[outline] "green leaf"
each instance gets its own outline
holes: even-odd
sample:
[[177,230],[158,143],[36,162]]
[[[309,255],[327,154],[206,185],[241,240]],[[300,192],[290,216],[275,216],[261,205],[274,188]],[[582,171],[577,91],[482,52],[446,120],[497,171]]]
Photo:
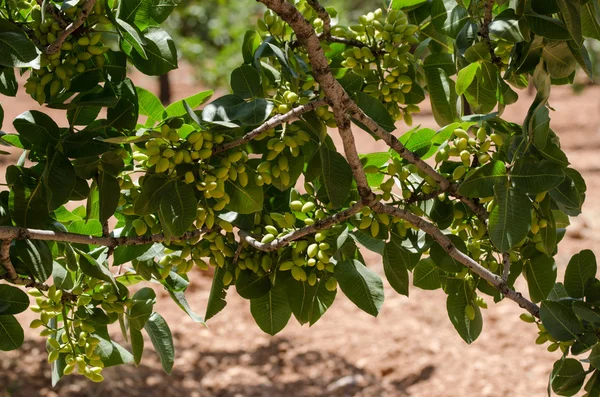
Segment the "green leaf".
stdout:
[[460,96],[464,94],[475,78],[477,73],[482,65],[479,62],[469,64],[467,67],[460,70],[458,73],[456,84],[456,93]]
[[44,113],[32,110],[23,113],[15,118],[13,125],[15,129],[19,134],[24,146],[28,149],[34,147],[45,152],[46,147],[51,144],[55,144],[58,140],[60,136],[59,128],[52,118]]
[[231,86],[234,94],[244,99],[260,97],[262,94],[262,88],[261,77],[258,71],[249,65],[242,65],[234,70],[231,75]]
[[248,184],[244,187],[242,187],[236,183],[228,179],[225,184],[225,190],[230,198],[230,202],[225,207],[225,209],[236,212],[239,214],[250,214],[261,211],[263,210],[264,195],[263,188],[256,185],[253,175],[249,173]]
[[29,305],[29,298],[27,294],[20,289],[3,283],[0,287],[0,306],[2,306],[2,309],[0,309],[0,315],[12,315],[20,313],[27,309]]
[[547,144],[550,131],[550,124],[549,109],[545,106],[539,106],[531,116],[531,121],[526,126],[529,131],[528,133],[532,140],[535,147],[540,150],[544,150]]
[[130,328],[130,340],[133,356],[134,362],[136,366],[139,366],[143,355],[144,347],[144,339],[141,331],[134,328]]
[[456,38],[458,34],[470,18],[467,9],[460,5],[454,0],[434,0],[431,4],[431,21],[439,32],[447,35],[452,38]]
[[21,174],[16,181],[12,182],[12,184],[9,195],[9,210],[11,218],[16,226],[39,228],[44,228],[48,214],[47,203],[42,186],[42,180],[34,181],[29,175],[25,175],[19,167],[13,166],[9,166],[7,170],[7,181],[10,170],[16,170]]
[[393,10],[399,10],[405,8],[413,7],[427,2],[427,0],[392,0],[392,1],[391,5]]
[[529,28],[536,34],[554,40],[570,40],[572,37],[568,29],[562,21],[544,15],[538,14],[532,11],[527,11],[524,16],[529,25]]
[[136,87],[137,97],[138,97],[139,109],[140,114],[147,116],[154,120],[161,120],[163,113],[165,110],[162,104],[158,98],[151,92],[140,87]]
[[158,25],[165,21],[178,3],[174,0],[130,0],[119,3],[118,17],[128,22],[133,23],[140,29],[144,29],[148,26]]
[[216,267],[214,273],[206,311],[205,316],[206,321],[213,317],[223,309],[226,305],[226,291],[225,287],[223,283],[223,276],[227,270],[224,268]]
[[590,1],[581,6],[582,26],[582,30],[583,36],[592,38],[600,40],[600,6],[597,1]]
[[168,325],[162,316],[157,313],[153,313],[148,320],[144,328],[150,337],[153,345],[160,358],[163,370],[169,374],[171,373],[174,361],[175,352],[172,335]]
[[204,319],[193,311],[189,305],[185,296],[184,291],[173,291],[169,290],[170,295],[173,300],[182,310],[188,314],[188,315],[194,322],[204,324]]
[[274,107],[274,103],[270,101],[261,98],[257,98],[251,101],[242,103],[236,107],[235,119],[240,121],[242,124],[252,126],[261,124],[270,116]]
[[4,18],[0,19],[0,51],[3,55],[0,58],[0,66],[25,68],[27,67],[40,68],[38,51],[33,43],[27,36],[24,31]]
[[574,57],[567,43],[559,41],[552,41],[544,46],[542,53],[546,69],[552,78],[557,79],[568,78],[575,70],[577,65],[577,61]]
[[529,161],[525,159],[518,159],[515,164],[511,174],[511,181],[514,187],[521,192],[529,194],[539,194],[550,190],[558,186],[565,178],[564,172],[561,166],[554,162],[548,160],[536,161]]
[[23,343],[24,339],[24,334],[23,330],[18,321],[13,315],[0,315],[0,351],[6,351],[15,350],[19,348]]
[[365,312],[375,317],[378,315],[384,300],[383,285],[379,276],[357,260],[353,259],[346,259],[336,264],[334,273],[340,287],[346,296],[358,307]]
[[[454,272],[456,273],[461,272],[464,265],[449,255],[443,247],[439,243],[435,242],[431,245],[430,252],[430,256],[434,263],[442,270],[448,272]],[[468,253],[465,243],[460,237],[452,234],[445,235],[448,237],[459,251],[466,254]]]
[[72,163],[60,152],[56,151],[52,157],[46,164],[43,175],[44,183],[48,192],[48,211],[53,211],[69,201],[69,198],[75,186],[77,177]]
[[[476,340],[482,331],[483,323],[480,308],[473,301],[472,293],[466,282],[461,282],[462,286],[458,290],[456,294],[449,294],[447,300],[447,311],[450,319],[453,325],[460,336],[467,344],[470,344]],[[465,312],[466,305],[470,305],[474,308],[475,316],[471,321]]]
[[554,259],[546,255],[539,253],[525,263],[524,272],[526,276],[529,292],[532,301],[536,303],[546,299],[552,290],[556,281],[557,275],[556,265]]
[[579,1],[563,0],[556,0],[558,6],[562,15],[563,19],[577,46],[581,45],[583,41],[581,21],[581,7]]
[[251,299],[250,309],[251,313],[257,324],[263,331],[270,335],[275,335],[285,327],[289,320],[292,314],[285,287],[282,283],[277,283],[271,288],[267,294],[259,298]]
[[441,287],[440,272],[440,268],[434,264],[432,258],[425,258],[420,260],[416,266],[413,271],[413,285],[419,288],[426,290],[435,290]]
[[578,318],[571,309],[561,302],[544,300],[540,308],[540,318],[548,333],[558,341],[568,341],[577,339],[577,335],[581,332],[581,327]]
[[410,263],[412,254],[402,247],[393,242],[385,243],[385,248],[383,254],[383,259],[384,271],[387,279],[394,290],[400,294],[408,296],[409,292],[409,279],[407,262]]
[[454,83],[442,69],[436,68],[432,68],[426,67],[425,74],[432,107],[432,111],[435,119],[438,124],[444,126],[458,120],[456,105],[458,100]]
[[75,248],[74,249],[79,255],[79,265],[82,272],[87,275],[91,277],[111,283],[115,288],[119,288],[118,287],[113,275],[107,267],[103,264],[98,262],[94,257],[83,251],[79,249]]
[[504,11],[494,18],[494,19],[489,26],[489,31],[492,36],[510,43],[518,43],[525,40],[519,26],[519,19],[514,10],[509,8]]
[[492,161],[468,173],[464,180],[459,187],[459,193],[466,197],[477,197],[481,198],[486,197],[490,197],[494,195],[494,186],[499,184],[504,185],[508,179],[504,162],[498,161]]
[[[122,39],[126,41],[133,49],[135,49],[142,59],[147,60],[148,57],[144,48],[145,41],[141,35],[141,33],[137,28],[122,20],[115,17],[114,24],[118,31]],[[131,55],[130,51],[124,51],[130,55]]]
[[574,298],[583,298],[586,284],[589,280],[595,277],[597,269],[596,259],[594,253],[590,250],[582,250],[571,258],[566,269],[564,285],[569,295]]
[[181,117],[186,115],[187,111],[184,105],[184,101],[190,108],[194,109],[200,106],[212,96],[214,92],[213,90],[206,90],[174,102],[167,107],[163,116],[159,116],[158,120],[174,117]]
[[236,289],[240,296],[246,299],[254,299],[262,297],[270,291],[272,287],[268,272],[260,276],[249,270],[245,270],[240,272],[235,281]]
[[163,227],[169,230],[170,234],[176,237],[182,236],[186,232],[195,221],[198,201],[195,196],[194,191],[190,186],[182,182],[177,182],[170,185],[168,189],[162,195],[159,211],[161,223]]
[[151,289],[146,287],[137,291],[132,297],[132,305],[127,312],[130,328],[138,330],[143,329],[153,312],[153,307],[156,302],[156,293]]
[[526,215],[530,214],[532,205],[529,199],[526,195],[509,188],[503,185],[495,185],[494,189],[496,201],[496,205],[490,214],[488,231],[492,242],[500,252],[506,252],[521,242],[527,235],[529,231],[531,223],[531,217]]
[[46,281],[52,273],[53,264],[52,253],[46,242],[39,240],[16,240],[11,251],[11,259],[15,265],[20,264],[24,265],[32,276],[40,282]]
[[[393,119],[383,104],[376,98],[364,92],[357,92],[355,100],[358,107],[368,116],[387,132],[391,132],[396,129],[395,124]],[[356,124],[367,132],[371,132],[368,128],[355,120],[354,121]]]
[[582,387],[587,374],[582,365],[578,360],[571,358],[557,361],[554,365],[552,373],[554,376],[551,383],[552,389],[557,395],[564,396],[574,396]]
[[286,281],[286,288],[289,304],[296,319],[302,325],[307,323],[311,326],[317,322],[333,303],[337,294],[337,290],[331,291],[327,290],[326,286],[326,282],[329,276],[323,275],[313,287],[306,282],[297,281],[291,277]]
[[572,308],[574,312],[581,320],[586,321],[592,324],[596,327],[600,326],[600,310],[593,308],[590,304],[576,301],[572,303]]
[[133,357],[130,352],[125,349],[119,344],[111,340],[106,326],[96,326],[96,331],[90,335],[96,337],[101,340],[95,351],[100,357],[106,367],[109,367],[133,362]]
[[346,160],[342,155],[335,151],[330,150],[323,144],[320,148],[320,154],[323,173],[323,178],[326,191],[333,208],[340,208],[345,204],[349,196],[352,183],[352,171]]
[[[0,94],[13,97],[16,96],[18,89],[18,83],[15,77],[14,69],[9,67],[0,68]],[[3,116],[2,111],[0,105],[0,129],[2,126]]]
[[97,183],[99,194],[99,219],[100,223],[103,223],[113,216],[118,205],[118,202],[120,198],[120,187],[116,178],[113,176],[105,172],[101,172],[98,176]]
[[177,69],[178,65],[177,58],[177,51],[174,42],[168,33],[162,29],[157,27],[149,27],[141,33],[144,39],[144,48],[147,60],[137,52],[132,52],[130,55],[133,65],[141,72],[147,75],[156,76],[164,74],[172,70]]
[[254,58],[254,54],[261,44],[262,39],[259,33],[254,30],[248,30],[245,34],[242,48],[242,52],[243,58],[245,63],[250,64],[252,63]]
[[119,97],[118,103],[112,108],[107,108],[107,118],[110,125],[115,128],[133,130],[136,126],[138,118],[138,100],[136,91],[134,86],[130,79],[126,79],[114,87],[116,90]]
[[159,210],[161,201],[163,196],[163,193],[168,191],[170,185],[175,183],[164,174],[153,174],[145,178],[140,193],[134,201],[134,210],[135,214],[140,216],[152,214]]

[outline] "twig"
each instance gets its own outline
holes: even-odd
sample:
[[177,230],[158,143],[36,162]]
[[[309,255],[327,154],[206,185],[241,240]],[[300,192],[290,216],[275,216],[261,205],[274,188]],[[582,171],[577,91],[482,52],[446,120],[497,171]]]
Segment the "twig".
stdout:
[[[60,14],[58,9],[57,8],[52,2],[48,1],[47,2],[46,7],[46,11],[50,13],[55,21],[58,22],[59,26],[63,29],[67,27],[68,23],[64,20]],[[44,5],[44,0],[37,0],[38,5],[41,7],[45,6]]]
[[331,33],[331,21],[330,16],[326,9],[316,0],[307,0],[307,3],[316,11],[319,18],[323,20],[323,31],[322,35],[326,38],[330,37]]
[[[130,237],[126,236],[122,237],[101,237],[65,232],[58,232],[56,231],[4,226],[0,228],[0,239],[3,240],[3,244],[9,243],[13,240],[39,240],[61,242],[96,245],[110,247],[140,245],[162,242],[165,240],[164,234],[157,234],[145,236]],[[215,229],[202,228],[187,232],[177,239],[188,240],[200,236]]]
[[334,215],[317,221],[312,225],[301,228],[289,233],[282,237],[276,239],[269,243],[262,243],[242,230],[239,231],[239,235],[241,240],[247,243],[256,249],[266,252],[270,252],[286,246],[292,242],[306,236],[317,232],[317,231],[329,228],[334,225],[343,222],[359,212],[367,205],[364,201],[360,201],[349,208]]
[[488,46],[491,57],[491,62],[499,66],[503,65],[501,58],[496,55],[492,44],[490,39],[489,32],[489,26],[493,19],[493,9],[495,0],[485,0],[484,9],[484,19],[478,34],[481,36]]
[[350,111],[356,119],[366,126],[372,132],[381,139],[404,159],[424,172],[439,184],[440,190],[438,193],[447,192],[452,196],[457,198],[470,208],[482,221],[487,220],[488,216],[486,209],[482,206],[463,196],[458,193],[458,185],[452,183],[445,178],[432,167],[421,159],[413,152],[408,149],[393,135],[384,130],[372,119],[363,112],[352,100],[347,103]]
[[268,130],[276,127],[292,119],[296,118],[305,113],[307,113],[319,107],[327,105],[327,103],[323,100],[316,100],[307,104],[299,106],[284,114],[279,115],[272,118],[260,126],[249,132],[240,138],[234,141],[215,146],[213,150],[213,154],[217,154],[242,145],[249,142],[257,136]]
[[66,39],[84,23],[95,4],[97,0],[87,0],[87,2],[81,7],[79,16],[63,30],[59,37],[57,37],[55,41],[46,48],[45,53],[49,55],[53,54],[59,51],[62,45]]
[[502,278],[480,265],[467,255],[458,250],[449,238],[433,224],[403,209],[377,203],[372,208],[375,212],[385,213],[389,215],[396,216],[406,220],[428,234],[453,258],[471,270],[499,291],[505,296],[518,304],[534,316],[539,318],[539,307],[508,286],[507,282]]
[[502,256],[503,258],[503,272],[502,279],[506,282],[507,282],[509,275],[511,263],[510,260],[510,255],[508,252],[504,252]]

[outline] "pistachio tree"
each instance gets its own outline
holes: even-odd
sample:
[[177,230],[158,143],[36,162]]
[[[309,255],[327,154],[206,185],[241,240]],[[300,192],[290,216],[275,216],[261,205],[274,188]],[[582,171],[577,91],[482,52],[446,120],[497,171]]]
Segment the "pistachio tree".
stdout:
[[[597,0],[394,0],[360,17],[353,26],[336,25],[335,11],[313,0],[259,0],[266,7],[256,29],[246,32],[241,50],[244,63],[231,72],[231,93],[212,100],[207,90],[164,107],[153,94],[127,78],[128,64],[148,75],[160,75],[177,68],[176,43],[160,26],[177,5],[173,0],[0,0],[1,94],[13,97],[22,88],[40,105],[65,111],[64,123],[33,109],[11,121],[16,134],[2,134],[2,143],[20,150],[20,159],[6,168],[6,187],[0,194],[0,350],[18,349],[25,335],[15,315],[29,308],[40,316],[28,325],[44,335],[54,383],[74,371],[98,382],[105,367],[141,361],[146,332],[168,373],[173,368],[174,346],[168,324],[153,308],[157,298],[149,283],[161,284],[181,310],[200,325],[224,309],[230,288],[249,301],[252,315],[263,332],[276,335],[293,316],[300,324],[315,324],[333,303],[339,290],[366,313],[377,316],[384,302],[383,281],[364,261],[360,246],[381,255],[385,277],[396,292],[408,296],[410,287],[446,292],[448,318],[466,344],[475,341],[483,329],[481,309],[508,298],[523,309],[522,319],[540,330],[536,343],[563,353],[551,370],[549,392],[571,396],[584,387],[588,396],[600,396],[600,285],[594,253],[587,249],[575,255],[567,265],[564,280],[558,281],[555,255],[572,217],[579,215],[587,190],[582,176],[571,166],[550,123],[552,85],[571,84],[578,69],[591,75],[591,64],[583,38],[600,39],[600,7]],[[211,268],[213,282],[203,317],[197,314],[184,298],[190,279]],[[529,86],[536,94],[522,123],[506,121],[502,113]],[[427,97],[439,129],[412,127],[412,116]],[[354,135],[359,130],[390,147],[384,152],[359,154]],[[127,346],[112,340],[110,332],[121,331]],[[32,307],[25,290],[36,299]]]

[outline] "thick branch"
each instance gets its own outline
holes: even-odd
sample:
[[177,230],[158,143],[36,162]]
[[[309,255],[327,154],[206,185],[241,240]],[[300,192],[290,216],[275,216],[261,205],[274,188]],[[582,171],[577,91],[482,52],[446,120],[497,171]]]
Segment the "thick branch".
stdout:
[[374,199],[374,195],[368,183],[364,169],[357,152],[355,140],[351,128],[350,120],[343,107],[338,104],[335,104],[334,109],[334,114],[339,133],[342,141],[347,160],[351,168],[354,177],[356,181],[359,194],[362,199],[369,202]]
[[360,212],[362,208],[369,204],[362,201],[360,201],[349,208],[331,216],[317,221],[312,225],[301,228],[289,233],[286,235],[276,239],[269,243],[262,243],[247,233],[241,230],[239,232],[240,239],[256,249],[267,252],[273,251],[288,245],[292,242],[306,236],[331,227],[336,224],[343,222]]
[[[331,73],[328,60],[321,45],[319,37],[312,26],[292,4],[281,0],[259,0],[275,12],[292,27],[300,42],[306,50],[312,66],[313,76],[324,92],[332,108],[347,158],[358,186],[358,191],[363,200],[372,200],[373,194],[367,182],[363,167],[359,158],[346,109],[345,102],[351,100],[343,88]],[[312,0],[313,4],[318,4],[316,0]]]
[[491,285],[507,297],[529,312],[534,316],[539,318],[539,307],[508,286],[507,282],[497,275],[480,265],[467,255],[458,250],[449,238],[440,230],[436,226],[406,210],[378,203],[371,207],[374,211],[390,215],[399,217],[409,222],[428,234],[453,258],[464,265]]
[[58,52],[63,44],[67,38],[83,24],[89,15],[97,0],[87,0],[87,2],[81,7],[80,14],[76,19],[63,30],[59,37],[57,37],[55,41],[46,48],[45,53],[48,55],[50,55]]
[[296,118],[305,113],[307,113],[319,107],[327,105],[327,103],[323,100],[316,100],[307,104],[296,107],[287,113],[276,116],[270,119],[269,120],[240,138],[234,141],[215,146],[213,150],[213,154],[217,154],[242,145],[249,142],[257,136],[288,121]]
[[[101,246],[112,247],[134,245],[142,245],[166,241],[164,234],[157,234],[145,236],[131,237],[101,237],[64,232],[60,232],[48,230],[32,229],[17,227],[0,227],[0,239],[4,240],[3,244],[8,243],[13,240],[39,240],[61,242],[96,245]],[[204,228],[187,232],[179,238],[185,240],[194,238],[210,231],[209,229]]]

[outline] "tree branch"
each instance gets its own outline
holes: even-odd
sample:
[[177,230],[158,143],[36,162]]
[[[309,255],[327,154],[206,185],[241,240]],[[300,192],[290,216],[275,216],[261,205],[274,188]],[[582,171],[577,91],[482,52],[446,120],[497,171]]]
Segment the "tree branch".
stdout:
[[95,4],[97,0],[87,0],[85,4],[81,8],[80,15],[71,23],[63,30],[59,37],[57,37],[55,41],[46,48],[45,53],[49,55],[57,53],[66,39],[84,23]]
[[316,11],[319,18],[323,20],[323,34],[322,32],[323,37],[327,38],[331,36],[331,21],[330,16],[326,9],[316,0],[307,0],[307,3]]
[[367,205],[364,201],[360,201],[349,208],[324,219],[318,220],[312,225],[301,228],[287,234],[268,243],[262,243],[241,229],[238,234],[241,240],[261,251],[270,252],[288,245],[292,242],[306,236],[317,232],[321,230],[329,228],[334,225],[344,221],[361,211],[361,209]]
[[457,198],[470,208],[482,221],[487,220],[488,216],[486,209],[482,206],[463,196],[458,193],[458,185],[452,183],[445,178],[431,166],[421,159],[413,152],[409,150],[393,135],[384,130],[371,118],[362,111],[355,102],[351,101],[347,103],[350,111],[354,117],[367,127],[372,132],[386,143],[391,148],[398,153],[401,157],[421,170],[437,182],[440,187],[441,192],[446,192]]
[[0,262],[4,267],[7,272],[6,277],[10,280],[14,280],[18,279],[18,275],[12,263],[10,258],[10,254],[11,240],[3,240],[0,247]]
[[496,55],[492,44],[490,39],[489,32],[489,26],[493,19],[493,8],[496,0],[485,0],[484,9],[484,19],[482,24],[480,28],[479,35],[481,36],[488,46],[491,57],[491,62],[499,66],[503,65],[501,58]]
[[372,208],[374,211],[390,215],[399,217],[409,222],[428,234],[453,258],[464,265],[491,285],[507,297],[529,312],[534,316],[539,318],[539,307],[535,304],[508,286],[507,282],[497,275],[493,273],[479,264],[467,255],[458,250],[449,238],[440,230],[436,226],[406,210],[379,203],[376,203]]
[[502,254],[503,260],[503,273],[502,278],[505,282],[507,281],[509,276],[511,263],[510,260],[510,255],[507,251]]
[[[50,13],[55,21],[59,23],[59,25],[62,29],[67,28],[68,24],[62,17],[59,12],[57,8],[52,2],[48,1],[47,2],[45,11]],[[40,7],[44,7],[44,0],[37,0],[37,2]]]
[[296,118],[305,113],[307,113],[319,107],[327,105],[327,103],[323,100],[316,100],[304,105],[299,106],[284,114],[278,115],[270,119],[258,127],[236,140],[230,142],[215,146],[213,150],[213,154],[217,154],[242,145],[249,142],[257,136],[264,132],[276,127],[286,122]]
[[[155,243],[165,241],[165,234],[157,234],[144,236],[130,237],[126,236],[122,237],[101,237],[65,232],[60,232],[48,230],[21,228],[23,227],[5,227],[0,227],[0,239],[3,240],[2,250],[7,240],[9,245],[12,240],[39,240],[61,242],[96,245],[110,247],[140,245]],[[187,232],[177,239],[188,240],[200,236],[215,229],[202,228]],[[1,255],[0,259],[5,259]]]

